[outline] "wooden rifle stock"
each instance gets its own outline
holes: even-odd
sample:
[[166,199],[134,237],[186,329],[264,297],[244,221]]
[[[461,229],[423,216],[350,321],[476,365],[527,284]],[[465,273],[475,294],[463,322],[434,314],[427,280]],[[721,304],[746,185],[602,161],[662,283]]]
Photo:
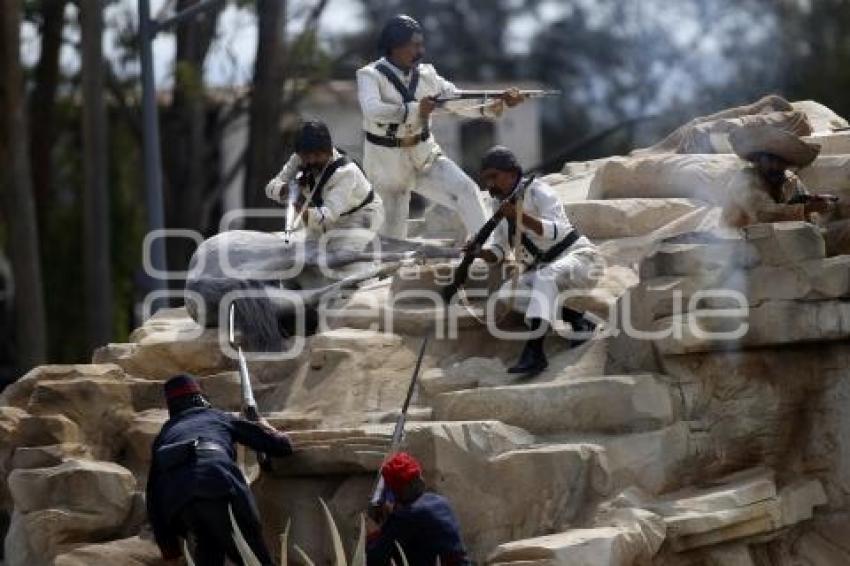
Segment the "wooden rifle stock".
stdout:
[[[491,217],[479,230],[469,244],[468,250],[455,270],[451,282],[443,289],[442,294],[444,301],[449,302],[466,280],[472,263],[481,247],[482,247],[503,218],[501,203],[499,207]],[[510,195],[502,202],[515,201],[533,181],[535,176],[531,175],[526,180],[519,182]]]

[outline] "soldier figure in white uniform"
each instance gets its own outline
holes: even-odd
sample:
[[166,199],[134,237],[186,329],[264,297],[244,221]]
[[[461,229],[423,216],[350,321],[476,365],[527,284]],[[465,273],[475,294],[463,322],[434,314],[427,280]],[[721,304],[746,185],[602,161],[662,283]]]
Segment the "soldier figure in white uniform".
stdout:
[[[474,234],[486,220],[487,215],[475,183],[454,163],[445,157],[430,131],[431,115],[436,106],[435,97],[448,96],[458,92],[457,87],[438,74],[432,65],[420,63],[424,53],[424,40],[421,26],[410,16],[397,15],[383,27],[377,46],[384,56],[357,71],[358,96],[363,114],[366,137],[364,152],[364,166],[367,176],[383,199],[386,212],[386,221],[381,233],[396,238],[406,238],[411,189],[457,212],[469,234]],[[457,114],[476,117],[501,115],[506,103],[510,108],[525,99],[516,89],[510,89],[491,104],[473,109],[459,107],[450,102],[445,104],[445,109]]]
[[307,228],[309,237],[317,238],[331,230],[340,230],[341,237],[329,240],[328,247],[342,243],[349,248],[362,248],[373,239],[382,224],[384,215],[381,198],[374,191],[358,165],[343,155],[333,146],[330,132],[322,121],[307,121],[300,127],[295,140],[295,151],[281,170],[265,187],[266,194],[270,199],[285,204],[287,197],[285,190],[290,182],[297,181],[301,184],[303,196],[299,212]]
[[[595,245],[575,230],[568,219],[560,202],[550,186],[538,179],[530,180],[522,177],[522,169],[513,153],[506,148],[498,146],[488,151],[482,160],[481,177],[484,186],[500,207],[504,216],[478,256],[491,263],[502,262],[514,247],[515,238],[520,237],[519,260],[528,267],[518,278],[512,308],[525,314],[526,323],[534,335],[526,344],[517,364],[509,369],[509,373],[536,375],[545,370],[548,364],[543,347],[545,335],[559,314],[577,335],[572,345],[588,340],[596,325],[579,312],[564,306],[557,312],[559,292],[570,289],[582,289],[592,287],[602,265],[600,255]],[[519,183],[527,184],[522,190],[521,233],[517,235],[517,209],[515,200],[507,200]],[[513,283],[509,281],[502,286],[502,292],[511,293]]]

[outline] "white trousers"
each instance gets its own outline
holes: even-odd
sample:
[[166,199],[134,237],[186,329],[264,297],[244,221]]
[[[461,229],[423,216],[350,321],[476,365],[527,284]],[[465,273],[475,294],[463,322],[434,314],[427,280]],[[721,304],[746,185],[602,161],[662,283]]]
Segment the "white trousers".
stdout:
[[[528,271],[520,275],[517,281],[512,306],[512,310],[525,313],[525,320],[542,319],[551,324],[560,317],[560,309],[564,304],[563,300],[559,301],[559,294],[564,291],[588,289],[594,286],[596,278],[601,274],[601,257],[595,247],[584,247],[574,251],[569,251],[552,262],[538,269]],[[512,280],[508,279],[502,286],[499,292],[501,301],[509,303],[512,290]]]
[[456,212],[459,216],[469,236],[474,235],[486,221],[488,217],[483,200],[477,185],[460,167],[439,152],[439,147],[430,140],[412,148],[389,148],[365,142],[364,166],[367,176],[384,203],[385,221],[380,233],[393,238],[406,238],[409,211],[410,193],[414,191]]

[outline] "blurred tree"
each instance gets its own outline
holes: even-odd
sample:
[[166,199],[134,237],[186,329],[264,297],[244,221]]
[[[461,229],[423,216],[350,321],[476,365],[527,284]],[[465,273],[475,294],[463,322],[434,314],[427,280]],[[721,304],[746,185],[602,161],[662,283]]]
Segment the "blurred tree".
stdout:
[[[245,206],[251,208],[269,206],[263,190],[268,181],[280,169],[285,150],[281,128],[285,112],[295,115],[298,105],[310,88],[327,77],[331,66],[319,46],[317,29],[320,18],[329,0],[320,0],[308,6],[300,19],[301,32],[289,41],[286,40],[287,4],[286,0],[258,0],[256,7],[259,33],[252,86],[249,116],[249,136],[244,183]],[[257,228],[274,228],[275,223],[258,219],[248,220],[248,225]]]
[[367,26],[363,34],[348,40],[348,48],[360,56],[355,59],[350,57],[345,60],[346,65],[337,71],[342,78],[350,78],[358,67],[378,56],[375,46],[380,29],[389,18],[401,12],[416,18],[424,28],[426,40],[426,59],[434,64],[442,75],[457,81],[514,80],[520,73],[521,57],[510,49],[509,27],[514,19],[529,15],[543,2],[539,0],[425,0],[414,2],[402,0],[361,0]]
[[[202,208],[205,192],[217,182],[218,171],[209,166],[211,153],[215,148],[209,141],[211,111],[204,83],[204,62],[216,33],[217,24],[223,5],[219,4],[199,16],[182,23],[175,28],[176,50],[174,69],[174,85],[172,103],[163,114],[163,146],[168,151],[163,151],[166,221],[167,227],[204,231]],[[184,238],[169,238],[167,251],[171,270],[185,270],[194,248],[194,242]],[[175,11],[181,11],[195,4],[197,0],[177,0]]]
[[[258,0],[256,8],[258,28],[258,41],[255,60],[249,116],[249,137],[244,182],[245,206],[251,208],[267,205],[263,189],[268,179],[276,173],[283,153],[280,142],[280,122],[282,114],[282,93],[284,80],[286,0]],[[262,226],[268,222],[249,221],[249,225]]]
[[31,164],[35,199],[38,207],[40,224],[45,221],[44,208],[50,202],[53,165],[52,152],[55,141],[55,119],[56,95],[61,79],[59,64],[59,58],[65,21],[66,0],[43,0],[39,6],[29,5],[31,18],[38,27],[40,39],[40,53],[33,78],[34,82],[29,105],[30,116]]
[[0,94],[0,168],[2,172],[2,196],[8,230],[8,250],[14,278],[15,334],[18,369],[25,370],[45,361],[46,349],[46,326],[40,262],[38,225],[32,189],[26,110],[20,53],[21,6],[19,0],[0,0]]
[[84,181],[83,202],[83,241],[85,276],[85,317],[89,350],[110,343],[113,333],[112,305],[113,301],[110,247],[110,221],[109,206],[107,116],[105,103],[104,80],[104,62],[102,46],[103,26],[103,4],[101,0],[78,0],[81,32],[81,65]]

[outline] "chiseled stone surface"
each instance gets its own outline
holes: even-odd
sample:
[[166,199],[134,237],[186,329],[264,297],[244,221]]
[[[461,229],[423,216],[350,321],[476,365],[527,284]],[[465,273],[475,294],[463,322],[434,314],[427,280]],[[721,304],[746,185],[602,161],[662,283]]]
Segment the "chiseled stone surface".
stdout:
[[488,564],[537,564],[543,562],[559,566],[617,566],[635,564],[647,564],[660,548],[665,536],[665,523],[659,516],[644,510],[620,509],[605,518],[609,526],[572,529],[562,533],[521,540],[501,545],[488,557]]
[[438,395],[434,400],[435,418],[443,420],[478,420],[497,414],[503,422],[537,433],[568,432],[624,432],[658,428],[671,424],[676,416],[675,406],[669,388],[649,374],[579,378],[562,382],[481,388]]
[[5,555],[10,566],[44,564],[59,552],[62,545],[100,539],[118,534],[133,510],[136,482],[129,470],[112,463],[83,460],[68,460],[55,467],[13,470],[8,480],[15,508],[9,533],[5,541]]
[[153,541],[136,536],[128,538],[98,544],[92,544],[80,546],[69,552],[56,556],[54,566],[165,566],[170,563],[162,559],[158,548]]

